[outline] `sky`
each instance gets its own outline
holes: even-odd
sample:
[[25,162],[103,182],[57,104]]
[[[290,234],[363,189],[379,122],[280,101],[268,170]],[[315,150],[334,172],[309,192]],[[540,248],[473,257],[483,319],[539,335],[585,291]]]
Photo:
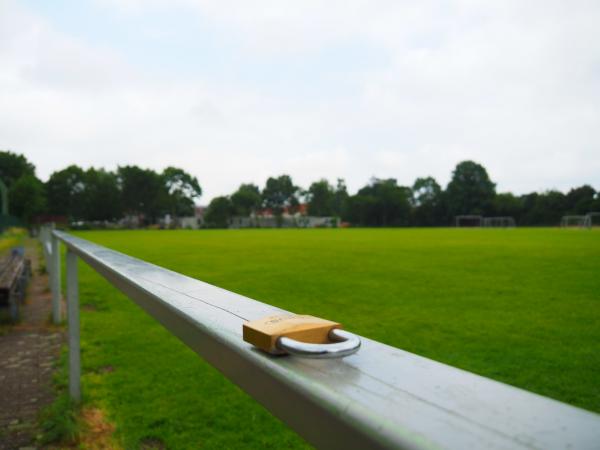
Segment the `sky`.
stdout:
[[41,180],[70,164],[109,168],[130,164],[161,170],[172,164],[197,176],[204,191],[201,203],[207,203],[213,196],[231,194],[243,181],[263,185],[268,176],[288,174],[305,189],[314,180],[344,178],[351,193],[369,182],[371,177],[396,178],[401,185],[411,185],[418,176],[433,176],[445,186],[456,163],[469,158],[485,165],[498,190],[519,193],[552,189],[564,190],[587,183],[600,190],[600,1],[508,0],[504,1],[298,0],[78,0],[0,0],[0,149],[22,153],[34,163]]

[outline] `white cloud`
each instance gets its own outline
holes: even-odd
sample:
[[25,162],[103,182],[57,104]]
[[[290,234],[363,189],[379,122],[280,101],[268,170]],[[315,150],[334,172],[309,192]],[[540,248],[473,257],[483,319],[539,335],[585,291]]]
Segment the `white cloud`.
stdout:
[[[290,75],[283,69],[291,62],[307,65],[308,78],[298,80],[320,93],[307,98],[293,86],[297,80],[282,79],[290,89],[221,80],[213,76],[181,73],[175,68],[160,75],[127,58],[121,49],[108,41],[102,46],[62,29],[38,13],[8,0],[0,5],[0,147],[24,153],[37,165],[41,177],[72,163],[110,167],[130,163],[161,169],[167,165],[180,165],[199,177],[208,197],[231,192],[240,182],[264,182],[267,176],[288,172],[303,186],[320,177],[345,177],[353,191],[373,176],[394,177],[408,185],[418,176],[432,175],[445,184],[455,163],[468,158],[484,163],[502,190],[526,191],[557,187],[564,189],[587,181],[599,189],[600,95],[600,5],[596,2],[456,2],[336,1],[321,2],[165,0],[96,0],[96,4],[123,20],[166,11],[199,17],[247,58],[274,68],[273,79]],[[346,72],[337,75],[343,94],[330,92],[326,71],[313,57],[328,48],[334,56],[342,47],[357,58]],[[374,66],[360,59],[371,52],[382,54],[383,63]],[[165,30],[156,29],[152,40],[160,39]],[[195,37],[204,38],[199,26]],[[249,70],[241,64],[233,70]]]

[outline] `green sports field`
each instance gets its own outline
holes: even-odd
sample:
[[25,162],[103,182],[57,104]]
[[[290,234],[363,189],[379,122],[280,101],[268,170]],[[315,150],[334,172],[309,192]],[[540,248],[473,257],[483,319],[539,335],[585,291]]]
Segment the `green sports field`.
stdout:
[[[591,410],[600,411],[600,231],[551,229],[331,229],[323,230],[128,231],[80,232],[79,236],[117,250],[265,302],[296,312],[311,314],[342,322],[349,331],[446,363]],[[295,434],[199,358],[99,276],[81,262],[82,343],[84,403],[101,407],[116,426],[116,437],[125,448],[136,448],[145,443],[163,443],[168,448],[295,448],[307,445]]]

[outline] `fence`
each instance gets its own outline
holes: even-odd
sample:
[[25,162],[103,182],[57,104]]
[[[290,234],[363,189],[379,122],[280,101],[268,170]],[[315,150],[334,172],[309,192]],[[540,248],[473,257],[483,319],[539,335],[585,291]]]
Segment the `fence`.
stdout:
[[245,321],[281,313],[285,311],[103,247],[63,232],[45,229],[40,234],[52,281],[55,321],[60,321],[60,263],[59,240],[66,246],[66,267],[68,316],[70,393],[73,399],[80,400],[79,324],[77,262],[79,257],[135,302],[173,334],[316,447],[348,449],[385,448],[417,449],[434,448],[462,449],[502,448],[575,449],[598,448],[600,441],[600,415],[522,390],[364,338],[361,349],[351,356],[337,359],[313,360],[294,356],[276,357],[260,352],[242,340],[242,326]]

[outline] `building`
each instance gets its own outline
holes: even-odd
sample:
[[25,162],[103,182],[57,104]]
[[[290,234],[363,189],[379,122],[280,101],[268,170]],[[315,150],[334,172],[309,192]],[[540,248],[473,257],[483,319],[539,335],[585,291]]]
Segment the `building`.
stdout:
[[304,203],[293,207],[286,207],[280,217],[277,217],[270,208],[265,208],[258,211],[247,216],[236,216],[231,219],[229,228],[317,228],[338,227],[338,218],[332,217],[325,217],[307,216],[308,205]]

